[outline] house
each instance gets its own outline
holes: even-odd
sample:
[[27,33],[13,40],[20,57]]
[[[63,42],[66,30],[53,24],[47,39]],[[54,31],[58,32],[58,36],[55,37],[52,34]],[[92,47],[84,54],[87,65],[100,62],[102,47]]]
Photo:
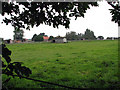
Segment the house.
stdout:
[[108,37],[105,39],[110,40],[118,40],[120,38],[118,37]]
[[14,40],[14,43],[21,43],[23,41],[19,40]]
[[81,38],[81,40],[85,40],[85,38]]
[[9,44],[14,43],[14,40],[8,39],[7,40],[3,40],[3,41],[5,44]]
[[32,42],[32,40],[30,39],[25,39],[21,42]]
[[67,43],[68,42],[66,38],[64,37],[57,37],[53,39],[52,42],[53,43]]
[[12,40],[10,40],[10,43],[14,43],[14,41]]
[[43,36],[44,41],[47,42],[48,42],[49,37],[47,36]]
[[5,45],[6,44],[10,44],[11,43],[11,39],[6,39],[8,40],[4,40]]

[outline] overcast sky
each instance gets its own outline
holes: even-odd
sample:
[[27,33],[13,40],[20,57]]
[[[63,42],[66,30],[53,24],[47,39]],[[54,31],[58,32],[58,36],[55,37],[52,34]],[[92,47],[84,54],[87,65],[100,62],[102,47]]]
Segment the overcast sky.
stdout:
[[[105,38],[108,37],[118,37],[118,24],[115,23],[111,21],[112,16],[111,15],[109,10],[107,9],[113,8],[109,5],[108,5],[106,1],[101,1],[103,2],[99,2],[99,7],[91,7],[90,10],[89,8],[85,14],[85,18],[79,17],[76,21],[75,18],[71,18],[70,29],[66,29],[62,26],[59,26],[59,29],[55,28],[51,27],[53,26],[43,25],[38,26],[40,27],[35,27],[30,30],[31,31],[27,30],[24,30],[25,34],[24,32],[24,38],[31,39],[34,34],[44,33],[49,36],[52,35],[52,36],[56,36],[60,35],[61,36],[65,36],[66,32],[74,31],[78,33],[84,33],[87,28],[93,31],[94,31],[95,36],[101,36],[101,35],[105,37]],[[11,25],[7,25],[3,24],[0,23],[0,36],[1,37],[5,39],[13,39],[13,36],[14,32],[13,34],[14,29]],[[2,19],[0,19],[0,21],[1,23]],[[0,18],[2,18],[2,16],[0,16]]]

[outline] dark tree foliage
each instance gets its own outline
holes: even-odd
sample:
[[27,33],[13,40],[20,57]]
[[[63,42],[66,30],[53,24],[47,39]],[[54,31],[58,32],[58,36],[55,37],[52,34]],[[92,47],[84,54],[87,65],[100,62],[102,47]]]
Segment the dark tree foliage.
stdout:
[[66,38],[69,40],[77,40],[78,38],[76,32],[72,31],[67,33],[66,34]]
[[14,79],[14,76],[18,76],[20,79],[22,76],[29,77],[30,74],[32,74],[32,71],[28,68],[25,66],[23,66],[21,62],[11,62],[11,57],[10,59],[11,52],[6,46],[5,44],[1,44],[0,47],[2,47],[2,58],[3,56],[4,60],[2,60],[2,74],[4,74],[10,76],[10,78],[9,78],[3,82],[3,86],[4,88],[4,84],[10,80],[12,76]]
[[86,39],[91,40],[95,40],[96,38],[96,36],[95,36],[93,31],[91,31],[88,29],[87,28],[84,34],[80,33],[81,34],[78,33],[77,35],[77,33],[73,31],[69,32],[66,33],[66,38],[69,40],[82,40],[83,38]]
[[34,41],[39,42],[44,40],[42,35],[37,35],[34,39]]
[[24,35],[24,31],[17,28],[15,28],[14,33],[14,40],[23,40],[23,35],[24,37],[23,33]]
[[77,36],[78,40],[83,40],[83,38],[84,34],[80,33],[79,32]]
[[44,36],[48,36],[44,34],[46,33],[41,33],[38,35]]
[[[2,9],[2,15],[4,16],[6,12],[9,16],[10,15],[11,18],[6,18],[3,20],[6,25],[8,25],[8,23],[12,23],[10,24],[15,27],[22,28],[30,29],[30,27],[39,26],[41,24],[50,25],[48,26],[53,26],[54,28],[58,28],[59,25],[62,25],[66,27],[64,28],[69,28],[70,20],[69,16],[70,17],[75,17],[77,20],[77,17],[84,17],[84,13],[86,13],[86,10],[89,9],[90,9],[90,5],[94,6],[98,6],[97,2],[30,2],[32,3],[24,2],[18,2],[17,4],[4,2],[2,4],[3,11]],[[20,5],[23,5],[24,7],[24,9],[21,13],[20,10]]]
[[[10,22],[14,27],[30,29],[30,27],[39,26],[41,24],[51,25],[55,28],[56,27],[58,28],[59,25],[62,25],[66,27],[64,28],[69,28],[70,20],[70,18],[68,18],[73,16],[77,18],[78,17],[84,17],[84,13],[86,13],[86,10],[89,9],[90,9],[90,5],[94,6],[98,6],[97,2],[66,2],[34,2],[30,3],[26,2],[20,2],[16,4],[12,3],[3,2],[2,5],[2,14],[4,17],[5,13],[6,13],[10,15],[11,17],[10,19],[6,18],[5,17],[4,22],[5,22],[7,26]],[[120,7],[119,2],[115,1],[117,2],[109,2],[107,3],[113,7],[113,9],[110,9],[112,16],[112,21],[115,21],[120,27]],[[23,5],[24,7],[24,11],[20,13],[20,10],[19,5]],[[26,27],[25,28],[25,23],[28,26]],[[69,15],[68,13],[69,11]]]
[[49,40],[51,40],[55,37],[51,36],[50,35]]
[[104,38],[103,36],[98,36],[97,38],[101,40],[105,39]]
[[32,38],[32,41],[34,41],[36,36],[38,35],[36,34],[34,34]]
[[45,40],[43,38],[43,36],[48,36],[44,34],[46,33],[40,33],[39,35],[35,34],[33,35],[32,40],[32,41],[36,41],[36,42]]
[[113,20],[116,24],[117,22],[119,27],[120,25],[120,1],[115,1],[113,2],[108,2],[108,4],[112,6],[113,9],[109,9],[111,14],[112,14],[112,22]]
[[91,31],[88,29],[86,29],[85,34],[84,33],[83,38],[87,39],[92,40],[96,39],[96,36],[95,36],[93,31]]

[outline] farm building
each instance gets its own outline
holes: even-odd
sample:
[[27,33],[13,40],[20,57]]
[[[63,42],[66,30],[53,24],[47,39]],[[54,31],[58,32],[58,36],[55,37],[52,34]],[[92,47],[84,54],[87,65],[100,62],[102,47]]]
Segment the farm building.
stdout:
[[43,36],[44,41],[47,42],[48,42],[49,37],[47,36]]
[[13,43],[13,40],[9,39],[8,40],[4,40],[3,39],[4,43],[8,44]]
[[58,38],[54,38],[52,41],[52,43],[67,43],[68,42],[66,38],[64,37],[56,37]]
[[108,37],[105,39],[110,40],[118,40],[120,38],[118,37]]
[[20,40],[14,40],[14,43],[22,43],[22,41]]
[[21,40],[14,40],[14,43],[25,43],[32,42],[32,40],[30,39],[23,39]]
[[30,39],[24,39],[23,42],[32,42],[32,40]]
[[85,38],[81,38],[81,40],[87,40]]

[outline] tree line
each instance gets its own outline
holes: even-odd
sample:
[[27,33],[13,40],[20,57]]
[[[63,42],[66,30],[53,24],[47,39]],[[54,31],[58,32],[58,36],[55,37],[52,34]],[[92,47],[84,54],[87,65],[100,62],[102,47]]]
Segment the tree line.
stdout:
[[[99,40],[103,40],[104,38],[105,37],[101,36],[96,37],[94,33],[94,32],[89,29],[85,29],[87,30],[83,33],[85,34],[79,33],[74,32],[76,31],[67,32],[65,36],[64,37],[68,40],[94,40],[98,39]],[[24,31],[21,29],[15,28],[13,38],[14,36],[14,40],[18,40],[25,41],[23,37],[24,35]],[[43,35],[44,36],[48,37],[49,36],[44,33],[39,33],[41,34],[36,35],[38,34],[34,34],[32,38],[31,39],[31,40],[36,42],[40,41],[44,41]],[[107,37],[106,39],[110,40],[109,39],[111,40],[114,39],[119,39],[116,37]],[[48,40],[51,40],[57,38],[51,35]],[[60,37],[62,36],[58,36],[56,37]]]
[[94,32],[89,29],[86,29],[85,33],[84,34],[80,33],[77,34],[77,33],[73,31],[66,33],[66,38],[69,40],[96,40],[97,38],[101,39],[105,39],[103,38],[105,37],[101,36],[96,37],[94,34]]
[[[67,32],[65,36],[66,39],[69,40],[96,40],[98,38],[101,40],[105,39],[103,38],[105,37],[101,36],[96,37],[94,34],[94,32],[89,29],[86,29],[85,33],[84,34],[80,33],[76,33],[75,31]],[[34,34],[32,38],[32,41],[43,41],[44,40],[43,37],[44,36],[48,37],[49,36],[44,33],[39,33],[41,34],[36,35],[38,34]],[[55,38],[54,36],[50,36],[48,40],[51,40]],[[60,37],[62,36],[58,36],[56,37]]]

